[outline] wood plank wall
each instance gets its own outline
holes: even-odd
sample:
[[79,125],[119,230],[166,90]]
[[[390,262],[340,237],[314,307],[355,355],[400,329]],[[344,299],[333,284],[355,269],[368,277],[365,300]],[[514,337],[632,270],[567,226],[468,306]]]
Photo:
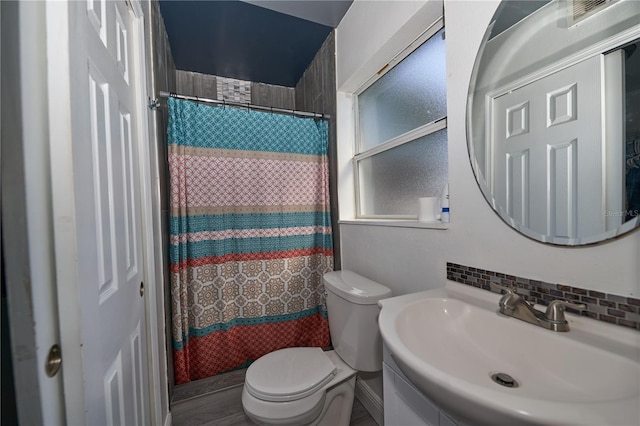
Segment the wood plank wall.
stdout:
[[[176,71],[170,47],[166,30],[158,1],[151,1],[151,17],[150,21],[152,38],[152,48],[154,83],[155,97],[158,98],[160,91],[176,92]],[[159,173],[161,200],[162,234],[163,247],[169,248],[169,235],[168,184],[169,176],[167,135],[168,113],[166,102],[162,101],[161,107],[156,110],[157,125],[156,129],[158,140],[159,150],[158,167]],[[170,278],[168,249],[164,249],[163,253],[164,283],[163,282],[164,296],[165,328],[167,332],[166,340],[167,360],[167,372],[169,383],[169,396],[173,394],[174,380],[172,338]]]
[[326,39],[311,63],[295,87],[295,110],[329,114],[329,145],[328,149],[329,165],[329,186],[331,201],[331,212],[333,232],[335,270],[341,269],[340,236],[338,221],[337,176],[337,141],[336,118],[337,100],[335,49],[335,30],[333,30]]
[[262,83],[251,83],[251,104],[277,108],[290,109],[295,109],[295,88],[273,85]]
[[176,76],[176,92],[181,95],[196,96],[203,98],[213,99],[217,99],[217,85],[216,76],[210,75],[187,71],[177,70],[175,74]]
[[[218,99],[216,76],[181,70],[176,70],[176,91],[180,94],[212,99]],[[277,108],[295,109],[295,88],[251,82],[251,104]]]

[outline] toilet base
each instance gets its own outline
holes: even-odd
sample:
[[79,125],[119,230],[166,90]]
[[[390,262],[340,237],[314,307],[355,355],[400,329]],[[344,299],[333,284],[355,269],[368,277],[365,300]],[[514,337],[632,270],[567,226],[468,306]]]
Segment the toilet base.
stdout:
[[333,380],[316,393],[301,400],[286,402],[271,402],[259,400],[248,393],[245,386],[242,397],[243,408],[247,416],[254,422],[260,425],[270,425],[349,426],[354,399],[355,391],[356,371],[352,369],[332,350],[325,353],[337,367],[337,373]]
[[318,419],[310,425],[325,426],[349,426],[354,401],[356,376],[354,374],[350,379],[339,384],[334,389],[330,389],[327,393],[325,404],[323,411]]

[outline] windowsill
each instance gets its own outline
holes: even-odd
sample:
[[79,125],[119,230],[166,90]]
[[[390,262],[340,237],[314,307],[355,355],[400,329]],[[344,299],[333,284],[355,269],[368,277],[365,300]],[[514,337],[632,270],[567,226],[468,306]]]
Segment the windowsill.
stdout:
[[379,219],[349,219],[337,221],[340,224],[356,225],[379,226],[413,228],[434,229],[441,230],[445,230],[449,228],[450,223],[444,223],[439,221],[431,222],[420,222],[416,220]]

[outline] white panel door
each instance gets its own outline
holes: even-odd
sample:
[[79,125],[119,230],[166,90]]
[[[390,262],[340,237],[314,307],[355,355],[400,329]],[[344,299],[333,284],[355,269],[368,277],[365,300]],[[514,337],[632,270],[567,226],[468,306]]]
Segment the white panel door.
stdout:
[[[70,78],[67,89],[60,89],[60,99],[50,99],[53,118],[56,106],[63,109],[67,97],[70,122],[70,143],[60,139],[58,150],[68,146],[71,153],[55,152],[52,159],[54,182],[54,200],[57,266],[59,270],[59,287],[69,289],[59,291],[66,412],[68,424],[109,425],[133,425],[149,423],[149,408],[145,311],[144,297],[141,288],[144,278],[142,198],[139,149],[142,143],[138,127],[142,125],[140,102],[140,48],[141,17],[136,17],[126,1],[91,0],[51,4],[49,16],[52,27],[60,25],[61,42],[62,62],[68,57],[69,70],[60,69],[60,78]],[[72,203],[68,217],[63,214],[65,202]],[[72,167],[69,172],[55,170],[56,167]],[[71,194],[67,194],[62,183],[66,183]],[[73,159],[65,166],[68,154]],[[51,38],[59,33],[51,31]],[[69,176],[66,181],[59,176]]]
[[492,191],[503,212],[525,228],[539,234],[560,238],[572,238],[595,235],[605,232],[605,207],[603,193],[602,134],[603,123],[601,83],[602,56],[596,56],[533,82],[494,99],[491,113],[492,157]]

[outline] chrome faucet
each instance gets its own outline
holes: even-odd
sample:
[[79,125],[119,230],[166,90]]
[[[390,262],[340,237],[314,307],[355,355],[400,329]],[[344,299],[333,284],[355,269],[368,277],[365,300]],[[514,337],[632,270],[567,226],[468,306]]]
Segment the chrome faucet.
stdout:
[[565,308],[569,308],[580,311],[587,309],[585,304],[576,304],[560,300],[555,300],[549,303],[545,313],[534,308],[532,304],[526,301],[524,297],[516,292],[513,288],[493,283],[489,283],[493,289],[499,289],[506,292],[499,301],[499,313],[554,331],[563,332],[569,331],[569,325],[564,315]]

